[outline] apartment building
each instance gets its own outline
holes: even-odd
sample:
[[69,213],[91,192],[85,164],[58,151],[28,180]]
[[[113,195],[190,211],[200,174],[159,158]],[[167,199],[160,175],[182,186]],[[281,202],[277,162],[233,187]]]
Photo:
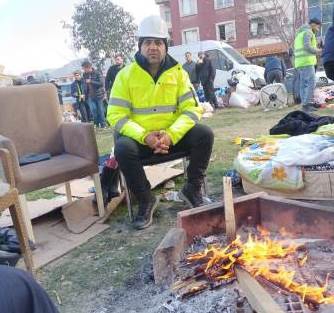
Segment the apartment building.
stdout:
[[248,19],[246,11],[246,0],[156,0],[156,4],[160,5],[160,11],[161,17],[168,23],[172,45],[179,45],[201,40],[218,40],[223,41],[237,48],[247,47],[248,41]]

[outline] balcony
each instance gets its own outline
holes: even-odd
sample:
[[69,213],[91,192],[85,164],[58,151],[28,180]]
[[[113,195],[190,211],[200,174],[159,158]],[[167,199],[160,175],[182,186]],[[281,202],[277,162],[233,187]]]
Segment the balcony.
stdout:
[[157,5],[166,4],[170,2],[169,0],[155,0],[155,2]]
[[272,1],[268,0],[264,0],[260,2],[254,2],[248,1],[246,5],[246,11],[249,15],[249,13],[261,12],[271,10],[275,8],[275,6]]

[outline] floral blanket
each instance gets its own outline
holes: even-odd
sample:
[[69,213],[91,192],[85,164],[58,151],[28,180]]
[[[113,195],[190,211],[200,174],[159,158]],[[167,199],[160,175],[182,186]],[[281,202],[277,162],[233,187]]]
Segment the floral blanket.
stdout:
[[286,138],[279,138],[270,136],[261,138],[251,145],[242,149],[235,160],[234,164],[236,169],[244,179],[246,179],[253,183],[266,188],[282,190],[297,190],[304,187],[302,167],[308,165],[315,165],[329,162],[334,160],[334,137],[314,134],[308,134],[306,135],[297,136]]

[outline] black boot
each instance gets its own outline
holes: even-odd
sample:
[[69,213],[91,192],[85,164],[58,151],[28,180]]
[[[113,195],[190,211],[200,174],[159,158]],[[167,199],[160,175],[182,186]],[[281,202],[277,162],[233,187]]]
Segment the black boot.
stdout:
[[149,191],[138,194],[136,196],[138,200],[138,206],[139,206],[137,215],[134,222],[134,227],[139,230],[144,229],[148,227],[152,224],[153,218],[153,214],[155,210],[157,207],[159,201],[158,198],[153,195],[150,190]]
[[185,201],[187,205],[191,208],[202,206],[204,203],[201,190],[201,184],[199,183],[194,184],[192,183],[186,183],[182,190],[179,193],[179,198],[184,201]]

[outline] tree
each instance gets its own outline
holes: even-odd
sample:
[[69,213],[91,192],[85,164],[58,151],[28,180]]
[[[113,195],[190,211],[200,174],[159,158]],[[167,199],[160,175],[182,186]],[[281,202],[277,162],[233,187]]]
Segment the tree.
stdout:
[[[259,0],[257,1],[261,6],[261,17],[262,19],[270,30],[272,34],[277,36],[281,41],[286,43],[288,47],[292,47],[296,33],[298,29],[306,20],[306,16],[305,12],[306,8],[306,0]],[[252,13],[249,14],[253,17]]]
[[117,53],[122,53],[125,58],[129,58],[135,47],[135,32],[137,28],[133,21],[133,17],[122,8],[114,4],[109,0],[99,1],[101,0],[86,0],[85,2],[77,5],[73,17],[73,35],[74,47],[79,50],[83,48],[88,50],[90,59],[99,67],[103,65],[106,58],[112,57]]

